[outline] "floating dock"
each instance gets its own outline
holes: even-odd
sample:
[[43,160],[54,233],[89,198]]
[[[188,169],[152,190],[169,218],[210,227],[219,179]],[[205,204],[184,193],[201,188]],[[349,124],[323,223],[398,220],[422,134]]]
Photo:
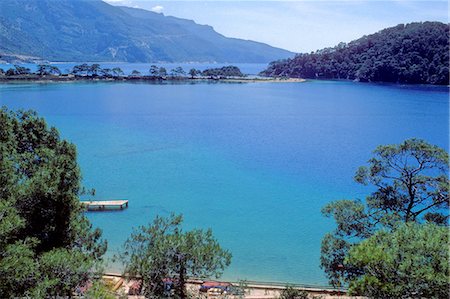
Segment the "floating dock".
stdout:
[[84,205],[88,211],[96,211],[117,210],[122,210],[128,207],[128,200],[108,200],[104,201],[81,201],[82,205]]

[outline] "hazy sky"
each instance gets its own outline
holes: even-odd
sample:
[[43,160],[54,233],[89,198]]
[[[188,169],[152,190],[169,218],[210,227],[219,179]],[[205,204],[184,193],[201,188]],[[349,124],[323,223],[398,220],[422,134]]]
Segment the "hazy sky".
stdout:
[[255,40],[296,52],[308,52],[325,47],[333,46],[342,41],[347,42],[360,37],[397,24],[418,21],[439,21],[448,23],[448,1],[389,0],[385,1],[377,0],[343,0],[263,1],[252,0],[236,1],[198,1],[186,0],[182,1],[164,0],[104,0],[115,5],[123,5],[151,10],[167,15],[190,19],[200,24],[207,24],[213,26],[215,30],[226,36]]

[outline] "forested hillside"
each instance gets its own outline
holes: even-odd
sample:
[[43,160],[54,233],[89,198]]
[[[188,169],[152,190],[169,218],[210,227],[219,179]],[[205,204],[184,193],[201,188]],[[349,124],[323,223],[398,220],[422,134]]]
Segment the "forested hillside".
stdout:
[[308,54],[298,54],[295,58],[272,62],[262,74],[268,76],[277,76],[322,79],[347,79],[368,82],[388,82],[418,84],[434,84],[445,85],[449,84],[449,25],[438,22],[426,22],[422,23],[401,24],[358,39],[347,44],[343,42],[332,48],[327,48]]

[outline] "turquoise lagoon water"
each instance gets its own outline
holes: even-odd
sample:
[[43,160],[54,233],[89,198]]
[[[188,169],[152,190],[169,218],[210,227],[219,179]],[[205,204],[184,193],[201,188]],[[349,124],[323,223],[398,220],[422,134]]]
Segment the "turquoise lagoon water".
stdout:
[[326,280],[319,266],[321,236],[333,228],[332,222],[321,215],[320,208],[331,200],[346,198],[363,198],[370,190],[353,182],[352,178],[356,168],[369,159],[372,151],[379,144],[398,143],[409,137],[423,138],[448,150],[449,134],[449,95],[447,87],[395,86],[337,82],[312,81],[304,83],[206,84],[65,83],[51,84],[0,84],[0,104],[13,108],[35,109],[53,125],[58,127],[62,135],[77,145],[85,186],[97,189],[97,198],[126,198],[130,200],[130,207],[122,212],[87,213],[95,226],[102,228],[109,245],[110,256],[117,250],[135,226],[148,223],[157,215],[167,215],[171,212],[184,213],[186,228],[211,228],[222,245],[233,252],[232,264],[223,276],[227,279],[243,279],[320,284],[325,284]]

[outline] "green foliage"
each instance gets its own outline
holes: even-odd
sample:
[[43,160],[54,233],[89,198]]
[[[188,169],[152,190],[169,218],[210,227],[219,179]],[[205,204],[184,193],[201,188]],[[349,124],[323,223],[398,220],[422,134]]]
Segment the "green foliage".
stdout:
[[150,77],[155,78],[159,77],[160,75],[158,67],[155,65],[151,65],[149,71]]
[[167,70],[163,67],[159,67],[155,65],[151,65],[149,71],[150,78],[155,79],[160,79],[158,80],[165,79],[167,75]]
[[25,224],[24,219],[19,216],[16,209],[14,207],[12,200],[0,200],[0,248],[3,248],[16,240],[16,237],[19,231],[24,228]]
[[220,78],[225,77],[223,78],[230,77],[244,77],[244,76],[238,67],[234,66],[224,66],[226,67],[208,69],[204,70],[201,74],[206,77],[215,77]]
[[74,145],[60,139],[59,134],[55,128],[49,128],[44,120],[31,111],[12,112],[3,107],[0,111],[0,263],[0,292],[6,298],[25,295],[40,298],[47,294],[60,295],[68,295],[75,286],[86,281],[96,260],[102,256],[106,249],[106,243],[100,241],[100,230],[94,230],[84,215],[78,198],[81,176],[76,160],[76,150]]
[[332,217],[335,219],[337,226],[335,233],[339,236],[353,236],[363,238],[369,236],[371,233],[371,224],[368,220],[364,204],[358,201],[350,200],[339,200],[326,205],[322,210],[322,213],[327,217]]
[[88,75],[89,72],[91,67],[87,64],[86,63],[79,65],[75,65],[72,69],[71,73],[77,76],[84,76]]
[[20,240],[0,247],[0,293],[6,298],[18,297],[23,296],[33,290],[39,281],[39,275],[38,264],[35,260],[35,255],[33,251],[36,241],[28,239],[26,240]]
[[22,66],[16,65],[14,65],[14,68],[11,68],[6,71],[6,76],[10,76],[27,75],[31,74],[31,73],[30,69]]
[[201,74],[201,71],[194,68],[192,68],[191,70],[190,68],[189,74],[191,77],[191,79],[194,79],[196,76]]
[[102,68],[100,72],[100,76],[107,77],[107,78],[112,77],[112,70],[109,68]]
[[124,73],[121,68],[117,67],[116,67],[112,69],[112,73],[114,77],[119,77],[124,75]]
[[93,269],[95,261],[94,259],[87,259],[85,254],[78,250],[68,250],[64,248],[59,248],[44,253],[41,255],[39,269],[43,279],[48,281],[52,281],[53,286],[47,293],[54,296],[62,294],[70,294],[74,288],[83,282],[85,282],[92,276],[91,269]]
[[30,74],[30,69],[22,66],[16,65],[14,65],[16,71],[15,71],[17,75],[26,75]]
[[450,274],[448,260],[448,228],[432,224],[421,224],[409,223],[401,226],[393,232],[379,231],[371,237],[363,241],[351,249],[346,260],[346,264],[353,264],[363,270],[363,274],[356,279],[350,282],[350,292],[376,298],[450,298],[450,285],[449,278]]
[[170,72],[170,76],[173,78],[181,78],[185,76],[186,74],[182,67],[176,67],[176,68],[171,70]]
[[342,43],[333,48],[327,48],[308,54],[298,54],[296,58],[272,62],[262,74],[268,76],[309,78],[316,79],[347,79],[368,82],[392,82],[416,84],[420,83],[445,85],[449,84],[449,25],[437,22],[426,22],[422,23],[413,23],[405,25],[401,24],[361,38],[348,44]]
[[364,274],[364,270],[358,263],[353,265],[348,258],[349,253],[360,241],[372,237],[378,230],[394,231],[404,223],[433,223],[446,226],[448,222],[449,212],[449,180],[448,176],[449,164],[449,157],[445,150],[417,139],[409,139],[398,145],[379,146],[374,152],[374,157],[368,161],[370,165],[358,168],[355,177],[356,182],[365,185],[371,185],[374,191],[367,197],[365,203],[358,200],[341,200],[333,202],[325,206],[322,211],[325,216],[333,218],[338,226],[332,233],[327,234],[322,241],[321,254],[321,266],[325,271],[331,283],[336,286],[342,285],[342,281],[353,282],[359,279]]
[[398,145],[379,146],[374,152],[374,157],[370,159],[368,167],[360,167],[355,176],[356,182],[366,185],[370,184],[378,189],[367,198],[368,213],[375,220],[385,225],[394,225],[394,221],[399,220],[406,222],[419,220],[430,211],[438,213],[443,217],[448,218],[449,196],[449,181],[448,177],[449,163],[449,157],[445,150],[419,139],[409,139]]
[[12,68],[9,68],[5,73],[6,76],[12,76],[17,75],[16,70]]
[[[138,79],[149,78],[155,80],[162,80],[166,79],[168,75],[167,70],[163,67],[159,67],[156,65],[151,65],[149,69],[149,76],[141,77],[141,73],[137,70],[133,70],[131,74],[126,77],[121,68],[115,67],[111,69],[107,68],[102,68],[101,65],[96,63],[91,65],[84,63],[83,64],[75,65],[69,73],[80,79],[84,79],[88,80],[95,79],[101,79],[112,78],[120,80],[125,78]],[[50,76],[58,76],[62,74],[58,67],[47,64],[39,64],[35,73],[31,73],[30,70],[19,66],[10,69],[4,74],[7,76],[13,76],[13,79],[17,79],[29,75],[33,75],[41,77]],[[227,66],[227,67],[208,69],[203,72],[194,68],[190,70],[188,74],[192,79],[198,76],[205,76],[213,79],[217,79],[231,77],[241,77],[245,76],[241,72],[238,67],[232,66]],[[182,79],[186,77],[186,73],[182,67],[179,66],[170,70],[170,79]]]
[[141,72],[137,71],[138,70],[133,70],[131,74],[132,77],[137,77],[141,76]]
[[[90,76],[95,77],[102,76],[109,77],[114,70],[106,69],[101,68],[100,64],[94,63],[96,64],[89,65],[85,63],[79,65],[75,65],[72,69],[71,73],[74,75],[79,76]],[[40,74],[39,68],[38,70],[38,74]],[[55,68],[51,66],[50,66],[48,67]]]
[[168,218],[156,217],[152,224],[146,227],[142,226],[134,230],[130,238],[125,242],[123,252],[119,255],[126,267],[125,272],[134,275],[140,275],[143,279],[144,295],[148,298],[160,297],[164,295],[163,279],[170,279],[174,282],[175,294],[178,298],[186,298],[185,282],[188,277],[208,277],[212,276],[219,277],[225,268],[230,264],[231,254],[227,251],[222,249],[212,234],[212,230],[193,230],[185,232],[181,229],[182,216],[173,214]]
[[97,76],[102,73],[102,70],[99,64],[92,64],[89,69],[89,73],[94,76]]
[[36,72],[39,76],[54,75],[60,75],[61,73],[61,72],[58,67],[46,64],[39,64]]
[[349,265],[344,269],[344,260],[348,253],[350,249],[352,244],[348,241],[341,237],[338,237],[334,234],[327,233],[324,237],[321,244],[321,266],[325,271],[329,280],[330,284],[336,287],[342,287],[342,280],[349,280],[360,272],[359,269],[349,269]]
[[305,291],[299,290],[294,288],[290,286],[286,286],[286,288],[281,291],[279,299],[308,299],[308,293]]
[[161,78],[165,78],[167,76],[167,72],[166,68],[162,67],[160,67],[158,73]]
[[94,283],[89,289],[86,293],[86,298],[91,299],[116,299],[116,297],[101,280],[98,280],[94,282]]
[[232,286],[230,291],[229,294],[230,294],[236,298],[240,299],[244,299],[246,294],[250,293],[249,292],[248,287],[248,282],[245,280],[238,280],[238,282],[237,286],[235,285]]

